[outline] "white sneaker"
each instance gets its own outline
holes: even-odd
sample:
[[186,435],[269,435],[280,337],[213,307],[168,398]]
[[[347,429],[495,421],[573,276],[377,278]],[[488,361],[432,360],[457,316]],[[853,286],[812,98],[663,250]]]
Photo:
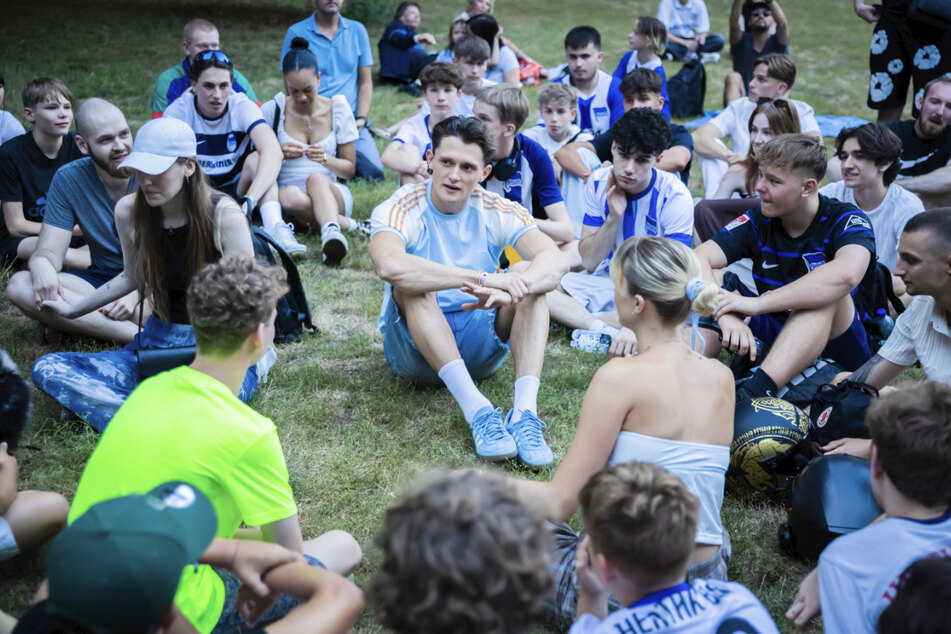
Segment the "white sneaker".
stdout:
[[720,53],[716,52],[710,52],[706,53],[701,53],[701,63],[706,64],[714,64],[719,63],[721,58]]
[[307,247],[301,244],[297,241],[293,232],[293,225],[289,223],[279,223],[267,229],[268,232],[275,241],[279,245],[291,256],[304,256],[307,252]]
[[323,227],[321,234],[323,261],[328,264],[335,264],[341,261],[346,255],[348,251],[348,243],[339,226],[335,223],[329,223]]
[[269,372],[277,360],[277,351],[275,346],[272,342],[268,350],[256,364],[258,375],[258,380],[260,384],[266,383],[268,378]]

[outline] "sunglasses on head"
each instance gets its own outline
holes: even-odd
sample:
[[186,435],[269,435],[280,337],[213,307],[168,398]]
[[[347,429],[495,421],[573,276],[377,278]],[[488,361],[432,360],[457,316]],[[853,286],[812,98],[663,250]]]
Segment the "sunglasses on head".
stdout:
[[789,101],[785,99],[779,98],[760,97],[757,101],[757,105],[761,105],[767,103],[772,103],[775,107],[784,109],[791,114],[791,107]]
[[195,61],[210,61],[214,60],[224,64],[232,65],[232,62],[228,56],[223,52],[219,50],[207,50],[196,54],[195,57]]

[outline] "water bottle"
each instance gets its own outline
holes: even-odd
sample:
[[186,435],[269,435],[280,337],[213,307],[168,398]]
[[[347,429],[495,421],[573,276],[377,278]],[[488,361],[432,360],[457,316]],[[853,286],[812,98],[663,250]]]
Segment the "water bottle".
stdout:
[[572,330],[570,345],[572,347],[587,352],[602,354],[606,354],[610,346],[612,339],[610,335],[604,334],[596,331],[579,329]]

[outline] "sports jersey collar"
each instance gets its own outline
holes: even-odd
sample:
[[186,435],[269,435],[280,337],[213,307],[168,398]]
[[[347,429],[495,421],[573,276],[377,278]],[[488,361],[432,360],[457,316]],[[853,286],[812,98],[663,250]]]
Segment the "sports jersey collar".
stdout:
[[[329,41],[333,41],[324,34],[318,27],[316,21],[316,12],[312,13],[312,14],[307,22],[307,28],[313,33]],[[347,19],[340,15],[338,22],[337,32],[348,29]],[[336,40],[336,32],[333,39]]]
[[214,117],[206,117],[200,110],[197,101],[197,95],[193,94],[194,103],[194,107],[197,115],[202,119],[209,122],[214,121],[218,121],[224,118],[228,114],[230,107],[230,97],[221,115]]
[[187,78],[190,76],[190,65],[188,57],[186,56],[181,64]]
[[[436,208],[432,201],[431,194],[433,182],[431,177],[425,182],[426,190],[426,203],[429,209],[432,213],[433,217],[441,219],[450,219],[462,217],[465,213],[472,205],[472,200],[476,190],[474,189],[470,197],[467,207],[456,213],[446,213],[441,211]],[[481,187],[478,184],[476,188]]]
[[645,605],[654,604],[659,602],[669,596],[691,589],[691,587],[687,582],[682,582],[675,586],[649,594],[628,606],[629,609]]
[[651,179],[647,187],[643,191],[639,193],[634,195],[630,195],[625,192],[626,198],[629,202],[638,200],[649,194],[653,190],[657,177],[657,169],[652,167],[652,172]]
[[919,519],[903,517],[896,517],[896,519],[900,519],[921,524],[930,525],[940,524],[951,518],[951,508],[939,516],[928,519]]

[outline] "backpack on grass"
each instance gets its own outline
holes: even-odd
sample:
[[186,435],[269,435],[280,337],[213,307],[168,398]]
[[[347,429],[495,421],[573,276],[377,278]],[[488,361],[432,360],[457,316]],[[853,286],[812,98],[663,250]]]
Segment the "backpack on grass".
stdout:
[[693,117],[702,116],[706,85],[706,76],[704,66],[699,59],[693,59],[684,63],[683,67],[668,81],[667,86],[671,109],[671,116],[676,117]]
[[256,226],[251,228],[254,253],[273,265],[278,264],[273,253],[276,252],[286,273],[289,291],[277,301],[275,325],[276,334],[274,339],[278,343],[294,342],[304,334],[315,334],[317,329],[312,322],[311,314],[297,266],[288,253],[284,251],[264,229]]

